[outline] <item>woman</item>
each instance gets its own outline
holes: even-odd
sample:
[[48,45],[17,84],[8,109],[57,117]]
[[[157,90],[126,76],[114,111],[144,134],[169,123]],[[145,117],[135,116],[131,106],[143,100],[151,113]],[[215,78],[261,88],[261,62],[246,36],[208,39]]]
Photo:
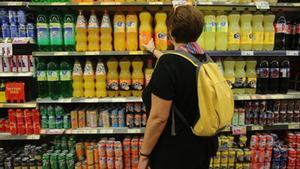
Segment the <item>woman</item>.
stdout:
[[[138,169],[205,169],[209,168],[210,158],[216,153],[218,142],[216,137],[201,137],[195,136],[187,126],[175,115],[176,136],[171,135],[171,119],[170,112],[172,104],[175,104],[179,110],[191,124],[194,124],[199,114],[196,87],[196,68],[190,62],[179,56],[167,54],[163,55],[163,53],[154,48],[153,40],[144,47],[159,58],[150,82],[143,92],[143,100],[146,106],[147,110],[150,114],[145,132],[143,145],[140,151],[140,159]],[[199,10],[191,6],[180,6],[168,17],[168,24],[169,35],[173,42],[175,49],[191,53],[200,57],[203,52],[199,46],[195,42],[202,32],[203,24],[203,15]]]

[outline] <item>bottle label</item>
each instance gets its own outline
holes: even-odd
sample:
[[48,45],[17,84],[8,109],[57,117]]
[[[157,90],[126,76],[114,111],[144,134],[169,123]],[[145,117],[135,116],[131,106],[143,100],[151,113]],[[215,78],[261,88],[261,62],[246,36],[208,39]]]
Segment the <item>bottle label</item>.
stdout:
[[73,70],[73,75],[82,76],[82,69],[80,64],[75,64]]
[[132,89],[135,90],[139,91],[143,90],[144,83],[144,79],[142,78],[140,79],[132,79]]
[[57,23],[50,23],[50,38],[51,44],[60,45],[63,43],[62,33],[62,29],[61,24]]
[[247,88],[257,89],[256,88],[256,83],[257,79],[255,78],[246,78],[246,84]]
[[151,32],[140,32],[139,37],[140,46],[145,45],[151,40],[152,36]]
[[215,32],[216,30],[216,23],[214,22],[208,22],[210,23],[206,23],[204,29],[205,32]]
[[116,79],[109,79],[111,80],[107,80],[107,90],[116,91],[120,90],[119,89],[118,84],[118,80]]
[[119,88],[121,89],[119,90],[126,91],[130,90],[131,82],[131,80],[129,79],[120,79],[119,87],[120,86]]
[[269,78],[269,69],[267,68],[258,68],[257,70],[258,72],[257,73],[259,76],[259,78]]
[[252,39],[253,41],[252,40],[253,44],[263,44],[263,32],[253,32],[253,35]]
[[245,85],[245,78],[241,77],[237,77],[236,76],[235,81],[234,87],[237,88],[243,88]]
[[275,37],[275,33],[273,32],[264,32],[264,42],[263,43],[267,45],[271,45],[274,44]]
[[76,26],[76,28],[82,28],[86,29],[87,26],[85,20],[84,16],[78,16]]
[[10,29],[8,24],[7,23],[3,23],[1,27],[2,31],[2,37],[5,38],[9,38],[10,36]]
[[96,16],[91,16],[89,21],[88,28],[99,28],[98,21]]
[[28,23],[26,27],[27,27],[27,37],[34,38],[36,37],[35,28],[35,27],[32,23]]
[[293,34],[293,25],[291,24],[287,24],[286,34]]
[[84,75],[93,75],[93,69],[91,64],[87,64],[84,69]]
[[229,37],[228,35],[229,39],[228,37],[228,43],[234,45],[238,45],[240,42],[240,36],[239,32],[229,32]]
[[96,75],[106,75],[106,71],[104,65],[102,64],[98,64],[96,68]]
[[47,81],[47,76],[46,71],[37,71],[37,81]]
[[221,22],[217,24],[217,32],[228,32],[228,22]]
[[270,78],[279,78],[279,68],[270,68]]
[[123,33],[125,32],[125,23],[120,21],[119,22],[115,22],[114,25],[114,32]]
[[287,25],[284,23],[277,23],[273,26],[275,27],[275,32],[278,33],[286,33],[287,31]]
[[63,81],[71,81],[71,71],[69,70],[60,70],[60,80]]
[[252,42],[252,32],[241,32],[241,44],[251,44]]
[[24,24],[19,24],[19,28],[18,33],[19,31],[19,37],[26,37],[26,25]]
[[111,28],[111,26],[110,19],[108,15],[104,15],[102,19],[101,26],[101,28]]
[[58,71],[54,71],[48,70],[47,73],[47,80],[50,81],[59,81],[59,72]]
[[165,44],[167,44],[167,34],[162,32],[158,32],[160,33],[156,33],[155,36],[155,42],[156,46],[160,45],[160,43]]
[[126,31],[132,33],[137,33],[137,26],[136,22],[130,21],[129,20],[126,24]]
[[10,36],[11,38],[15,38],[18,37],[18,26],[16,24],[12,23],[11,22],[10,29]]
[[288,68],[281,68],[280,71],[280,77],[285,78],[289,78],[290,76],[290,69]]

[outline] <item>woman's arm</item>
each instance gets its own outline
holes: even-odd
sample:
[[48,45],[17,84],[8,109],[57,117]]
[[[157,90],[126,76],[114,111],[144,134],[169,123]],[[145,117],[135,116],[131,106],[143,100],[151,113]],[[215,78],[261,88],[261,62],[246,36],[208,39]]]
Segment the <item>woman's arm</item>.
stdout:
[[160,51],[155,48],[154,40],[152,39],[147,43],[149,44],[144,45],[145,49],[150,52],[158,59],[163,55],[163,52]]

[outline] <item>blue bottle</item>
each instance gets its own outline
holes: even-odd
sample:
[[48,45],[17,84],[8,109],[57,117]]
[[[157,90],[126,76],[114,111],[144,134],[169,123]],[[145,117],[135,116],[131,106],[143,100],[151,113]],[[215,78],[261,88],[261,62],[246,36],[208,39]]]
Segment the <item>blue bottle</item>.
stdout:
[[29,38],[36,39],[36,32],[35,25],[32,23],[27,23],[26,29],[27,33],[27,37]]
[[10,38],[10,27],[8,23],[6,22],[2,22],[1,28],[2,32],[2,38]]
[[18,37],[19,33],[18,32],[18,25],[14,22],[13,21],[10,25],[10,38],[14,38]]
[[23,38],[27,37],[26,25],[23,23],[19,23],[18,29],[19,35],[18,37]]

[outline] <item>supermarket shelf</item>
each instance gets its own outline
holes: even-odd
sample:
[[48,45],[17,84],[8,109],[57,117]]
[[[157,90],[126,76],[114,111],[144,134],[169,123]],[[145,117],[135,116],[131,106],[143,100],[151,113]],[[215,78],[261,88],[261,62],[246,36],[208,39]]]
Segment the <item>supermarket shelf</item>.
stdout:
[[40,135],[12,135],[9,133],[0,133],[0,140],[38,140],[40,139]]
[[0,73],[0,77],[31,77],[35,75],[33,72],[28,72],[24,73]]
[[273,51],[207,51],[207,54],[211,56],[245,56],[299,56],[299,52],[300,53],[298,50],[275,50]]
[[31,102],[19,103],[0,103],[0,108],[36,108],[37,105],[35,101],[29,101]]
[[7,7],[20,7],[24,6],[24,7],[28,5],[28,2],[24,2],[12,1],[2,1],[1,3],[0,1],[0,6]]
[[48,98],[43,99],[39,98],[37,99],[37,103],[119,103],[136,102],[142,102],[142,99],[138,97],[108,97],[104,98],[70,98],[64,99],[52,100]]
[[[277,130],[287,130],[296,129],[300,129],[300,123],[281,123],[283,124],[265,125],[267,126],[259,125],[253,125],[239,126],[236,127],[246,127],[246,130],[249,131],[260,131]],[[228,132],[232,131],[232,127],[228,127],[221,132]]]
[[88,128],[70,129],[42,129],[41,131],[41,135],[53,135],[70,134],[140,134],[144,133],[145,129],[143,128],[125,128],[127,127],[121,128],[104,128],[101,127],[97,128]]
[[236,95],[234,96],[234,100],[263,100],[267,100],[284,99],[300,99],[300,92],[298,91],[294,91],[290,90],[287,94],[255,94],[251,95],[247,94]]

